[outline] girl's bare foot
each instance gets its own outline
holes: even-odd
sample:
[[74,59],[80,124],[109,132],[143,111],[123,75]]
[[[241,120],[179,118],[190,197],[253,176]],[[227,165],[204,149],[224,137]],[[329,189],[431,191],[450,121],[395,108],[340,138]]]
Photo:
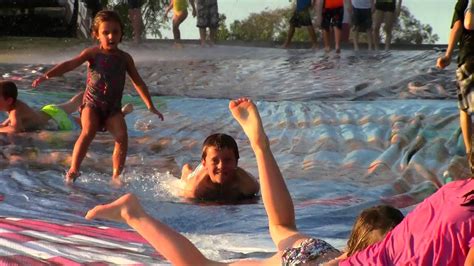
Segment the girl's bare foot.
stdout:
[[69,169],[65,176],[65,181],[67,184],[71,184],[81,175],[77,170]]
[[236,100],[230,101],[229,108],[232,114],[239,124],[240,124],[250,141],[252,146],[257,145],[268,145],[268,140],[265,134],[259,113],[257,108],[251,100],[247,98],[240,98]]
[[112,177],[111,182],[110,180],[110,185],[111,185],[115,188],[121,188],[123,186],[123,182],[120,178],[119,176],[115,177]]
[[137,217],[144,212],[137,198],[133,194],[129,193],[111,203],[103,205],[98,205],[92,209],[87,212],[85,218],[89,220],[96,219],[102,219],[109,220],[113,221],[126,222],[132,218]]

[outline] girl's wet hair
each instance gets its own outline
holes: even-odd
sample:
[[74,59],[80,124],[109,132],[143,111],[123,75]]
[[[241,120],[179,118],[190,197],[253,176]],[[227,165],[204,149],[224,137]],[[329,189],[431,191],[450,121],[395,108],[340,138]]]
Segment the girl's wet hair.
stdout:
[[214,147],[220,150],[227,148],[232,150],[237,161],[239,158],[239,153],[237,144],[233,137],[230,136],[222,133],[217,133],[211,135],[207,137],[203,143],[202,152],[202,157],[200,157],[204,160],[206,158],[207,154],[207,148],[210,147]]
[[12,98],[14,103],[16,102],[18,94],[18,90],[14,82],[10,81],[0,81],[0,95],[5,99]]
[[347,243],[347,247],[348,257],[359,251],[381,240],[380,238],[384,236],[404,219],[404,216],[401,211],[393,207],[386,205],[380,205],[363,210],[357,218]]
[[121,20],[119,15],[115,11],[107,10],[103,10],[98,12],[94,18],[91,28],[91,33],[92,37],[94,37],[98,36],[98,34],[99,28],[101,23],[106,22],[115,22],[119,24],[121,28],[121,36],[120,41],[122,41],[122,39],[124,32],[124,26]]

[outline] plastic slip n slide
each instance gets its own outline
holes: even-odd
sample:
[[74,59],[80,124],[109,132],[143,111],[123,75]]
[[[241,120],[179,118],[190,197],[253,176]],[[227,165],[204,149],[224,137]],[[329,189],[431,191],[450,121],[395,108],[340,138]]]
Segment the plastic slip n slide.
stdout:
[[60,224],[37,220],[0,217],[0,265],[113,265],[117,264],[124,265],[144,265],[166,263],[160,255],[139,235],[135,231],[106,227],[96,227],[77,224]]

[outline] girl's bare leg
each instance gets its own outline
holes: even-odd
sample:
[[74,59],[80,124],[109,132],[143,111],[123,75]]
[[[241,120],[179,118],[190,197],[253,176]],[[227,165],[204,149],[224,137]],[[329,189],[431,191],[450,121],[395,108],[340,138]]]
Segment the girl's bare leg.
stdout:
[[280,250],[292,245],[300,236],[296,229],[294,208],[292,200],[279,168],[270,149],[269,141],[264,131],[260,116],[254,103],[246,97],[230,102],[229,109],[234,117],[242,127],[249,140],[256,157],[260,182],[262,197],[269,220],[270,233],[275,244]]
[[188,14],[187,11],[185,11],[177,15],[173,16],[173,33],[175,44],[180,44],[181,42],[181,36],[179,27],[182,22],[186,19]]
[[89,146],[94,138],[99,127],[99,118],[95,111],[89,107],[85,107],[82,111],[81,118],[81,126],[82,128],[80,136],[76,142],[73,150],[71,166],[66,175],[66,182],[69,183],[74,182],[79,175],[80,166],[87,152]]
[[85,219],[104,219],[123,222],[133,228],[142,236],[159,252],[170,261],[172,265],[208,265],[213,262],[206,259],[198,249],[186,238],[171,228],[150,216],[144,211],[137,198],[131,194],[126,194],[112,203],[104,205],[99,205],[87,212]]
[[112,182],[117,185],[121,185],[121,182],[119,178],[124,166],[126,158],[128,146],[128,140],[127,127],[123,116],[120,112],[111,117],[106,120],[106,129],[111,133],[115,140],[115,145],[113,155],[112,157],[113,161],[113,169]]

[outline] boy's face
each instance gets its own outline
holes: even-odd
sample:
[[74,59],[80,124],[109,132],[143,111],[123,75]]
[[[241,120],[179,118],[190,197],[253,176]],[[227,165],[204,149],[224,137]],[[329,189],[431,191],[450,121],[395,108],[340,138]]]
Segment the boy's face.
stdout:
[[232,149],[226,148],[220,150],[215,147],[208,147],[206,151],[206,157],[202,160],[202,164],[207,170],[208,174],[211,178],[212,182],[220,184],[225,184],[232,180],[234,177],[237,166],[237,160],[234,153]]
[[118,48],[118,45],[121,39],[122,31],[121,33],[121,28],[120,24],[114,21],[102,21],[104,22],[100,23],[96,38],[99,40],[101,48],[105,49],[106,50],[114,50]]
[[12,102],[13,104],[13,99],[11,98],[6,98],[1,95],[0,96],[0,111],[2,112],[6,112],[10,110],[11,108]]

